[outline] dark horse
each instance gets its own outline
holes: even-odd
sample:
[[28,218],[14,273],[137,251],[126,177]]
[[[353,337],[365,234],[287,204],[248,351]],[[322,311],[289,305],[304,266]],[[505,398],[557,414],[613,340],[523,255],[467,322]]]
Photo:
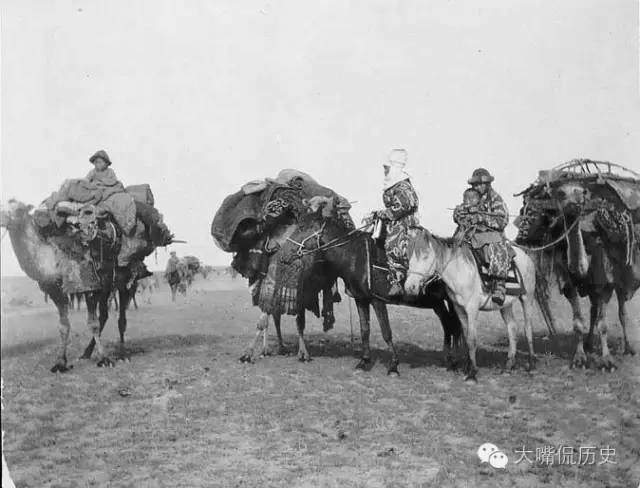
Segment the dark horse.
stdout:
[[[67,348],[70,333],[69,310],[70,305],[69,296],[62,288],[63,276],[57,262],[59,253],[52,241],[54,237],[44,238],[29,212],[31,207],[13,199],[0,213],[0,224],[8,229],[14,251],[22,269],[32,279],[37,281],[41,290],[49,296],[56,305],[59,315],[60,346],[55,365],[51,368],[51,372],[64,372],[68,370],[67,359]],[[131,271],[129,267],[117,267],[117,261],[119,236],[116,226],[108,220],[103,220],[98,223],[96,235],[88,244],[89,250],[94,263],[97,279],[92,286],[93,291],[84,292],[88,317],[87,323],[93,337],[81,358],[89,358],[97,345],[97,366],[113,366],[112,361],[106,356],[99,337],[108,318],[107,300],[113,289],[117,289],[122,303],[127,304],[129,297],[127,286],[131,279]],[[121,306],[118,323],[120,335],[120,346],[119,357],[125,359],[124,336],[127,324],[126,317],[126,306]],[[71,243],[77,243],[72,238]]]
[[[449,368],[456,369],[456,363],[453,356],[452,346],[458,346],[462,337],[461,323],[446,292],[444,284],[440,281],[433,281],[420,296],[406,297],[402,300],[392,300],[388,297],[389,285],[387,280],[386,257],[383,248],[374,241],[368,233],[357,230],[348,230],[332,219],[323,219],[312,213],[299,229],[290,236],[285,246],[291,259],[301,259],[306,262],[305,269],[312,270],[311,263],[321,259],[338,277],[342,278],[349,293],[355,300],[359,315],[362,343],[362,357],[355,368],[369,370],[372,366],[370,346],[370,305],[374,310],[379,322],[382,334],[392,356],[391,362],[388,368],[388,374],[397,374],[399,361],[394,344],[386,305],[390,304],[432,309],[440,319],[444,332],[444,352]],[[304,314],[298,314],[297,320],[299,336],[304,329]]]

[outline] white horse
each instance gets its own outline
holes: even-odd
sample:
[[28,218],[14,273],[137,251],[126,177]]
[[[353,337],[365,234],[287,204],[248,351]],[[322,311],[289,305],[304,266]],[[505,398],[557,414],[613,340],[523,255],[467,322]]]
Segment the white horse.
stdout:
[[405,286],[406,294],[417,295],[422,287],[439,276],[445,284],[449,295],[463,325],[469,356],[469,362],[466,380],[476,380],[477,315],[479,311],[487,311],[500,310],[502,317],[506,324],[509,338],[509,349],[506,369],[515,368],[516,344],[516,323],[513,311],[513,303],[517,297],[523,308],[524,322],[529,351],[528,368],[535,369],[535,358],[530,317],[534,296],[536,275],[534,262],[523,250],[516,248],[515,263],[522,277],[522,282],[525,292],[519,296],[507,296],[503,305],[498,305],[491,300],[491,294],[484,290],[475,260],[469,247],[452,238],[443,238],[435,236],[425,229],[412,230],[408,252],[409,258],[409,269]]

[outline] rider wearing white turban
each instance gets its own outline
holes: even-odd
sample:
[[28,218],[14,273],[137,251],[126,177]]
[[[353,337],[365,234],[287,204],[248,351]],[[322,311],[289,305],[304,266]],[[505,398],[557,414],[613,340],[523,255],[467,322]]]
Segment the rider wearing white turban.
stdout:
[[385,249],[390,270],[389,280],[391,285],[389,296],[401,296],[404,292],[403,287],[408,267],[407,247],[408,243],[408,232],[411,227],[415,227],[419,225],[417,214],[418,206],[418,197],[410,181],[410,176],[405,170],[407,162],[407,151],[403,149],[394,149],[389,156],[388,161],[383,164],[385,174],[384,181],[383,201],[386,209],[375,213],[386,225],[386,232]]

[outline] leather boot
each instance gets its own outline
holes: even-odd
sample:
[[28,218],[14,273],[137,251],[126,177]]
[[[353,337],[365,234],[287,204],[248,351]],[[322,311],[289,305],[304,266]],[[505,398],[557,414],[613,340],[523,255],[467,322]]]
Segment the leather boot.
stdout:
[[506,296],[506,287],[504,279],[496,279],[492,296],[492,301],[500,306],[504,304]]

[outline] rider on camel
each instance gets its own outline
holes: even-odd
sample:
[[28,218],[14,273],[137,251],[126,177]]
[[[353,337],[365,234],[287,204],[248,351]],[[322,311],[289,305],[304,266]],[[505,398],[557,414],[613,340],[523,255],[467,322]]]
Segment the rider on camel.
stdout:
[[[495,281],[491,299],[500,306],[505,302],[506,287],[505,282],[511,261],[511,253],[505,238],[504,230],[508,223],[508,210],[502,198],[490,185],[495,179],[485,168],[477,168],[468,181],[471,186],[480,196],[479,201],[473,201],[472,205],[463,203],[455,208],[453,217],[454,221],[458,224],[474,250],[481,251],[484,261],[488,264],[489,276]],[[465,201],[468,198],[465,191]]]

